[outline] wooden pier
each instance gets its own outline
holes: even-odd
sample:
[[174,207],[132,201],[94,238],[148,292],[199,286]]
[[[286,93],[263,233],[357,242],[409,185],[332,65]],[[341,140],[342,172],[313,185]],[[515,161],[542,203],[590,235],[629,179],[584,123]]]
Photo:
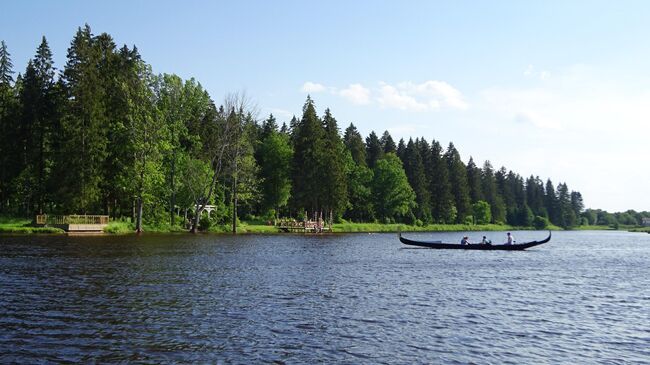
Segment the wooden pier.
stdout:
[[67,232],[88,233],[92,233],[103,232],[104,228],[108,225],[109,220],[109,216],[105,215],[37,215],[35,221],[37,226],[61,228]]
[[321,212],[320,216],[315,214],[312,220],[308,220],[298,221],[294,219],[281,219],[276,222],[275,226],[280,230],[285,232],[308,233],[315,233],[332,232],[332,214],[330,213],[330,220],[324,220]]

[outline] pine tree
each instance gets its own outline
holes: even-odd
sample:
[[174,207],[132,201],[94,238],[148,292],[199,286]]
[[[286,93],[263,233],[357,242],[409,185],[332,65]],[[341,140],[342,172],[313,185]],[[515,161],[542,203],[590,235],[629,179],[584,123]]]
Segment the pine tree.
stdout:
[[443,149],[439,142],[434,140],[431,145],[430,164],[429,168],[430,182],[430,187],[433,221],[440,223],[452,223],[456,220],[457,212],[454,202],[447,164],[443,155]]
[[8,87],[13,83],[13,79],[12,75],[14,74],[13,68],[13,64],[11,60],[11,56],[8,51],[7,46],[3,39],[0,43],[0,83],[1,87]]
[[5,212],[8,207],[7,204],[10,194],[10,182],[15,176],[12,170],[12,156],[16,155],[14,140],[10,131],[14,131],[17,111],[17,102],[13,85],[13,65],[4,40],[0,42],[0,213]]
[[554,224],[559,225],[560,221],[559,219],[558,202],[554,187],[552,182],[549,178],[546,183],[545,194],[545,207],[548,214],[549,220]]
[[364,143],[361,135],[358,131],[356,127],[351,123],[349,127],[345,129],[344,140],[345,145],[350,152],[353,159],[355,163],[359,166],[367,166],[366,157],[366,152]]
[[416,195],[416,200],[417,206],[415,212],[415,216],[424,223],[428,223],[432,220],[431,211],[431,200],[430,193],[428,189],[425,171],[419,149],[411,138],[410,138],[406,148],[406,153],[404,167],[409,183]]
[[484,196],[482,191],[481,176],[481,172],[474,162],[471,155],[466,168],[466,173],[467,175],[469,192],[470,196],[470,200],[472,204],[477,202],[480,200],[484,200]]
[[347,177],[345,163],[345,147],[339,133],[338,124],[328,108],[323,117],[323,125],[325,132],[324,141],[324,145],[321,175],[321,190],[323,194],[322,203],[322,207],[326,213],[333,212],[335,216],[342,216],[348,203],[347,188]]
[[558,213],[558,225],[564,228],[569,228],[575,226],[577,221],[577,217],[574,210],[572,206],[571,195],[567,186],[566,183],[560,183],[557,188],[557,199]]
[[[576,218],[580,218],[582,214],[584,209],[584,204],[582,196],[580,192],[578,192],[572,191],[570,196],[571,204],[572,209]],[[639,218],[636,220],[640,222]],[[579,223],[581,222],[576,222]],[[641,223],[636,223],[639,224]]]
[[383,134],[380,140],[383,150],[384,153],[396,153],[397,149],[397,147],[393,139],[388,131],[386,130]]
[[[79,28],[68,50],[67,62],[62,75],[68,100],[62,123],[64,142],[60,161],[57,163],[62,182],[58,194],[61,198],[67,212],[90,213],[96,212],[100,207],[102,199],[101,185],[104,173],[104,163],[109,160],[107,151],[109,143],[107,136],[108,121],[106,117],[103,85],[99,72],[99,53],[89,26]],[[128,129],[124,125],[127,113],[124,101],[119,111],[123,115],[117,120],[122,123],[114,133],[116,135],[126,134]],[[119,140],[123,151],[127,151],[124,145],[125,138]],[[134,67],[128,67],[126,71],[131,71]],[[127,161],[122,161],[124,166],[128,165]]]
[[445,159],[449,172],[449,179],[451,186],[451,191],[454,198],[454,201],[457,211],[456,223],[464,223],[467,216],[471,215],[471,209],[468,185],[467,180],[466,168],[462,161],[458,152],[451,141],[445,154]]
[[401,138],[398,143],[396,154],[403,164],[406,158],[406,144],[403,138]]
[[380,159],[383,155],[383,147],[380,140],[377,136],[373,130],[366,139],[366,150],[367,166],[372,169],[375,167],[376,161]]
[[482,191],[486,200],[490,205],[492,221],[494,223],[505,223],[506,219],[505,206],[503,199],[497,190],[497,186],[493,167],[489,161],[485,161],[481,173]]
[[23,165],[17,184],[23,186],[22,200],[24,213],[38,212],[42,214],[45,207],[48,191],[46,186],[52,163],[51,135],[58,122],[55,71],[52,59],[52,55],[45,37],[43,37],[35,56],[29,63],[24,78],[20,96],[22,108],[19,134],[23,151],[22,161]]
[[321,209],[324,202],[322,200],[322,183],[321,178],[323,174],[322,168],[323,163],[325,131],[321,121],[316,112],[313,100],[308,96],[303,108],[303,115],[300,121],[296,123],[293,128],[293,139],[294,151],[292,163],[292,206],[297,212],[301,213],[303,209],[313,213],[317,212]]
[[260,139],[263,140],[271,134],[275,132],[279,132],[277,123],[276,118],[272,115],[274,114],[270,114],[268,118],[263,122],[261,136],[260,134]]

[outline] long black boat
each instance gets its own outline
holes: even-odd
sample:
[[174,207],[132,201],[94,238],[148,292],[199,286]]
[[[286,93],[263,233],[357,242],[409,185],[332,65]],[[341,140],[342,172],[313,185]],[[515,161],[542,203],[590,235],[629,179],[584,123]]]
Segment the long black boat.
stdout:
[[450,243],[445,243],[441,241],[418,241],[405,238],[401,236],[401,231],[399,234],[399,238],[402,243],[408,245],[437,249],[450,249],[473,250],[523,250],[549,242],[551,238],[551,231],[549,231],[548,237],[540,241],[534,241],[523,243],[518,243],[509,245],[505,244],[469,244],[465,245]]

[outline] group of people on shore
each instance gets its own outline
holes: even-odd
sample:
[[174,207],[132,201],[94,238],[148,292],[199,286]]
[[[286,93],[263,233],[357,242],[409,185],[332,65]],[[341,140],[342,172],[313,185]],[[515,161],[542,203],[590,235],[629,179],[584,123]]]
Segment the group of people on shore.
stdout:
[[[511,245],[515,242],[514,239],[513,235],[509,232],[507,234],[505,245]],[[467,245],[472,244],[469,240],[469,236],[464,236],[461,240],[461,245]],[[491,245],[492,242],[485,237],[487,236],[483,236],[481,242],[477,243],[480,244]]]

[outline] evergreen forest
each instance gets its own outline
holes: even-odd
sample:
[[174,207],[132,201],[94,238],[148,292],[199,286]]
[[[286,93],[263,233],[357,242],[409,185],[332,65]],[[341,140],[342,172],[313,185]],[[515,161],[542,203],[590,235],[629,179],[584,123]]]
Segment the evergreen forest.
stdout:
[[[69,45],[63,70],[56,69],[45,36],[23,71],[17,73],[4,40],[0,48],[0,215],[29,217],[38,214],[105,214],[114,219],[131,218],[139,231],[144,223],[186,226],[195,231],[200,229],[202,212],[208,206],[217,206],[211,219],[213,224],[228,224],[241,218],[271,221],[283,216],[301,219],[319,214],[350,222],[404,223],[414,225],[437,223],[494,224],[543,228],[551,224],[563,227],[616,223],[622,218],[600,210],[585,210],[581,194],[564,184],[534,176],[524,177],[504,167],[495,167],[488,161],[462,160],[456,146],[422,138],[395,141],[388,131],[362,136],[353,124],[341,125],[330,109],[318,112],[315,101],[308,96],[302,108],[302,116],[279,122],[273,115],[259,116],[254,102],[245,93],[231,93],[217,104],[196,79],[184,80],[174,74],[155,74],[135,47],[118,46],[109,34],[93,34],[88,25],[79,28]],[[623,213],[629,224],[639,223],[643,215],[632,211]]]

